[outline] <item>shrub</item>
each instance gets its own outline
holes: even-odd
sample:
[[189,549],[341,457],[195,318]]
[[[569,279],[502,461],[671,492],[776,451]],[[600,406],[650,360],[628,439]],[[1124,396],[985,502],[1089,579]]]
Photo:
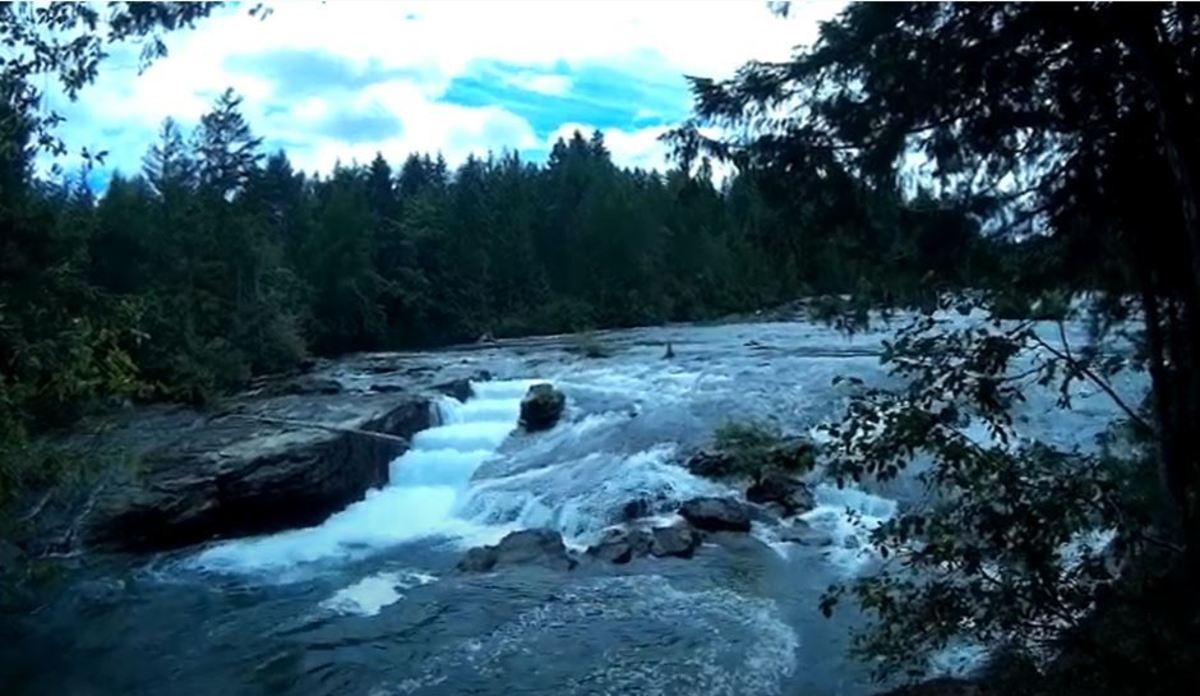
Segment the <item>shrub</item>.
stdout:
[[716,475],[743,476],[759,479],[767,469],[773,468],[796,472],[806,471],[814,466],[816,455],[815,447],[806,440],[785,437],[775,423],[751,420],[747,421],[730,421],[717,428],[714,434],[714,444],[717,451],[729,464]]

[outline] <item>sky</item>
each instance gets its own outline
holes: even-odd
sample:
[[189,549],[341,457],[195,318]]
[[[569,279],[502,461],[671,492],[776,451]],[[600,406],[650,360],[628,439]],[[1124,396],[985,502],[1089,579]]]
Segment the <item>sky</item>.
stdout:
[[657,137],[689,115],[690,99],[684,75],[727,77],[748,60],[785,60],[794,46],[815,40],[819,21],[835,15],[843,2],[794,2],[786,18],[772,14],[765,1],[714,2],[705,0],[516,2],[338,2],[275,2],[267,19],[251,17],[247,6],[227,8],[191,30],[167,35],[169,54],[138,76],[135,51],[115,51],[77,102],[52,104],[69,118],[60,132],[70,147],[108,150],[108,169],[136,172],[164,117],[174,117],[188,132],[227,86],[244,96],[243,112],[268,151],[284,148],[298,169],[327,173],[336,163],[369,162],[378,151],[396,166],[411,152],[440,152],[454,165],[471,153],[517,149],[528,159],[542,161],[555,139],[575,131],[601,130],[617,164],[663,168],[667,151]]

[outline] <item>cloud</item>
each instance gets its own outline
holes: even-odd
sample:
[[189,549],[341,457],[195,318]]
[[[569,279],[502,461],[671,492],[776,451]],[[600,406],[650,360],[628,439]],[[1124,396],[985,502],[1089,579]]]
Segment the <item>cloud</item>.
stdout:
[[378,142],[400,135],[403,130],[402,122],[393,114],[381,111],[363,113],[345,112],[332,115],[325,119],[320,129],[322,135],[349,143]]
[[568,93],[572,86],[572,81],[568,76],[556,74],[538,74],[531,72],[522,72],[505,77],[506,83],[524,91],[553,96],[562,96]]
[[632,166],[662,166],[665,150],[656,136],[688,115],[691,106],[684,75],[728,76],[745,61],[785,59],[794,45],[814,39],[818,20],[834,15],[842,3],[795,3],[787,20],[773,16],[762,2],[647,3],[527,2],[384,3],[341,1],[334,3],[278,3],[266,21],[249,17],[244,8],[228,8],[201,23],[196,30],[175,32],[166,37],[170,55],[138,76],[135,50],[119,50],[101,68],[101,76],[76,103],[54,103],[70,119],[61,132],[71,147],[108,148],[112,165],[135,171],[162,119],[168,116],[191,128],[226,86],[244,96],[243,110],[252,127],[270,148],[285,147],[301,169],[326,171],[337,162],[368,161],[377,150],[396,162],[412,151],[441,151],[453,165],[470,154],[511,148],[541,157],[556,134],[575,128],[604,131],[616,162]]

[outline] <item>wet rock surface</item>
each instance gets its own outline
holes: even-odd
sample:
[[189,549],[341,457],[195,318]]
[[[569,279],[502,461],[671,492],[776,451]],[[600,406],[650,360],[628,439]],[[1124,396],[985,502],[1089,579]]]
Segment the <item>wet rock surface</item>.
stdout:
[[815,504],[813,493],[805,484],[777,468],[770,468],[754,483],[746,491],[746,498],[751,502],[776,505],[782,510],[784,516],[811,510]]
[[748,532],[751,526],[749,510],[745,504],[731,498],[713,497],[702,497],[687,501],[680,507],[679,514],[698,529],[709,531],[725,531]]
[[673,556],[685,558],[690,558],[702,540],[700,534],[688,524],[679,524],[665,527],[659,527],[652,530],[653,540],[650,553],[656,557]]
[[789,525],[780,526],[777,531],[780,541],[809,546],[826,547],[834,545],[834,540],[831,535],[817,531],[802,521],[798,520]]
[[371,432],[406,437],[431,425],[428,399],[402,396],[348,399],[308,396],[303,402],[271,402],[259,408],[192,421],[191,426],[172,430],[188,413],[162,414],[163,441],[147,440],[131,471],[115,472],[95,488],[81,513],[76,530],[82,545],[124,550],[152,550],[173,548],[211,539],[262,533],[317,523],[387,481],[387,463],[406,449],[403,440],[370,437]]
[[81,548],[127,551],[167,550],[214,539],[267,533],[318,523],[388,481],[388,463],[406,449],[406,438],[432,425],[430,401],[448,385],[461,392],[479,372],[470,365],[408,365],[408,356],[390,355],[328,364],[305,374],[257,381],[253,389],[205,409],[171,405],[140,407],[89,421],[58,444],[98,462],[96,480],[47,492],[28,505],[35,514],[19,544],[31,553],[66,552]]
[[565,395],[551,384],[545,383],[532,385],[520,405],[520,422],[527,431],[534,432],[552,428],[558,421],[562,414],[566,399]]
[[458,569],[465,572],[487,572],[499,566],[514,565],[538,565],[560,570],[570,570],[576,563],[568,554],[561,535],[557,532],[549,529],[540,528],[513,532],[505,536],[497,545],[471,548],[458,565]]

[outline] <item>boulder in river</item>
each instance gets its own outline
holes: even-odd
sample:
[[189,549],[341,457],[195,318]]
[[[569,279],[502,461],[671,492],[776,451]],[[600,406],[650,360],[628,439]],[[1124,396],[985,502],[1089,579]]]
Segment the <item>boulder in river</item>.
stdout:
[[647,555],[651,550],[653,541],[650,533],[643,529],[627,529],[617,528],[608,530],[602,537],[599,542],[587,549],[587,554],[597,559],[619,564],[628,562],[633,558]]
[[570,570],[576,563],[569,557],[561,536],[558,532],[543,528],[515,531],[505,536],[497,545],[471,548],[457,566],[461,570],[471,572],[486,572],[500,565],[539,565],[562,570]]
[[650,551],[655,557],[672,556],[687,558],[691,557],[701,542],[700,534],[688,524],[679,524],[665,527],[659,527],[652,530],[653,541]]
[[523,427],[529,432],[549,429],[557,423],[564,409],[566,397],[562,392],[549,383],[541,383],[531,386],[520,404],[520,421]]
[[713,497],[700,497],[685,502],[678,512],[696,528],[707,531],[725,531],[748,532],[750,528],[750,516],[747,507],[742,503],[731,498]]
[[461,402],[465,402],[473,396],[474,392],[470,379],[464,378],[436,385],[432,388]]
[[766,470],[746,491],[746,497],[749,501],[762,504],[778,504],[783,508],[785,515],[789,515],[810,510],[815,506],[813,494],[805,484],[777,468],[772,467]]

